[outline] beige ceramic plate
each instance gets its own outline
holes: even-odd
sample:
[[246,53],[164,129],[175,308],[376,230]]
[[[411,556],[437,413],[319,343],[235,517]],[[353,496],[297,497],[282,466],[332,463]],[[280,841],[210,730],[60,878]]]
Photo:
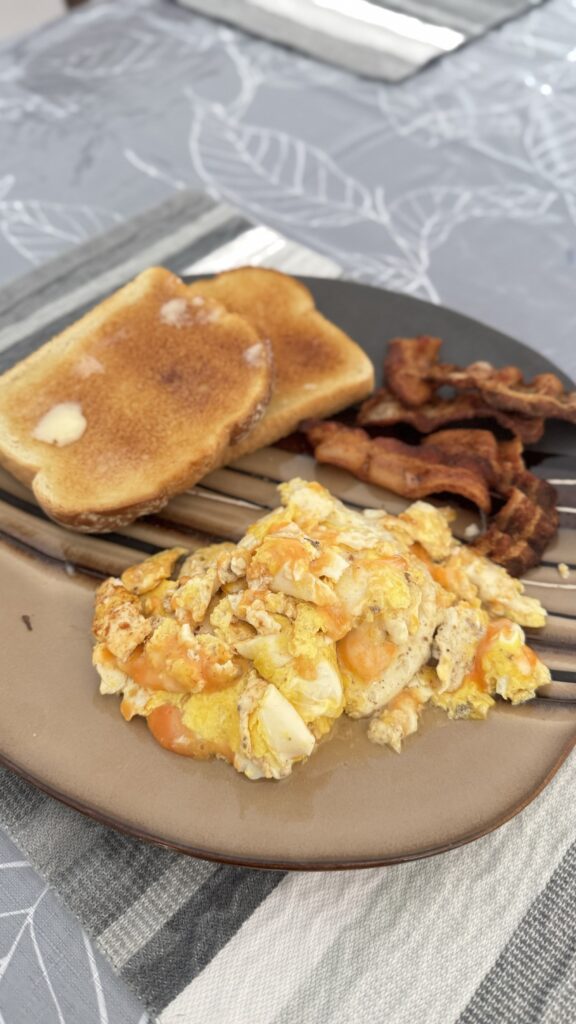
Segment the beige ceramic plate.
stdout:
[[[343,472],[316,466],[310,457],[269,448],[209,477],[194,493],[175,499],[159,517],[141,521],[118,535],[96,538],[69,533],[43,519],[27,491],[3,473],[0,478],[0,585],[3,613],[0,617],[1,680],[0,759],[54,796],[124,831],[200,856],[256,866],[314,869],[384,864],[431,855],[479,837],[517,813],[545,786],[576,742],[576,708],[569,704],[575,682],[574,624],[576,577],[561,581],[555,563],[576,561],[572,511],[563,511],[561,531],[544,564],[531,574],[529,592],[541,598],[552,612],[549,626],[537,641],[540,654],[550,664],[556,681],[547,697],[520,708],[498,705],[486,722],[450,722],[440,713],[428,712],[421,733],[408,742],[401,757],[367,742],[363,723],[344,721],[333,739],[286,781],[250,783],[223,763],[197,763],[168,753],[155,744],[142,721],[125,724],[115,698],[100,698],[91,664],[90,621],[96,574],[118,572],[147,551],[177,543],[197,545],[209,534],[235,538],[264,510],[276,504],[275,483],[295,475],[319,479],[352,504],[376,506],[383,501],[392,512],[404,506],[399,499],[356,482]],[[476,323],[436,307],[358,285],[310,281],[321,309],[359,339],[379,365],[382,353],[381,335],[432,333],[446,338],[446,359],[464,361],[480,357],[521,365],[529,375],[551,368],[540,356]],[[552,429],[538,448],[539,471],[563,482],[575,479],[573,449],[576,431]],[[573,485],[559,484],[561,507],[570,510]],[[469,514],[461,513],[459,526],[464,528]]]

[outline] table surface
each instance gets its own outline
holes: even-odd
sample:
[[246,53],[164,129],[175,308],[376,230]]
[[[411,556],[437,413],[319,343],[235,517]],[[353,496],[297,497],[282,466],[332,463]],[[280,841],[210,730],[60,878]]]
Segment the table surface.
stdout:
[[[156,0],[95,3],[0,49],[0,281],[5,282],[158,203],[174,191],[197,184],[261,221],[332,258],[348,276],[442,303],[484,321],[538,348],[574,377],[576,365],[576,2],[556,0],[437,64],[399,87],[355,78]],[[142,1009],[4,833],[0,833],[0,1019],[6,1024],[94,1021],[129,1024],[147,1019]],[[161,1015],[166,1024],[190,1020],[176,1011]]]

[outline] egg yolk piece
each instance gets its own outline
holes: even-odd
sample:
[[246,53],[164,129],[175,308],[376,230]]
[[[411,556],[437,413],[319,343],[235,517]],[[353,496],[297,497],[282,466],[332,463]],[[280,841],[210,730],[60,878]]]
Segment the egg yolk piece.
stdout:
[[389,666],[397,653],[396,645],[385,639],[380,625],[374,621],[363,623],[353,629],[337,643],[338,658],[345,668],[354,676],[367,684],[381,677]]
[[237,708],[238,688],[232,687],[218,694],[196,694],[189,698],[182,708],[169,704],[164,704],[151,711],[147,718],[148,727],[159,744],[165,748],[182,755],[204,760],[216,757],[232,762],[239,747],[239,721]]
[[242,667],[234,659],[232,650],[226,643],[209,634],[193,634],[188,626],[180,626],[174,619],[164,619],[144,646],[138,649],[124,662],[119,663],[118,667],[140,686],[149,690],[163,690],[180,693],[203,691],[216,691],[230,686],[239,676]]

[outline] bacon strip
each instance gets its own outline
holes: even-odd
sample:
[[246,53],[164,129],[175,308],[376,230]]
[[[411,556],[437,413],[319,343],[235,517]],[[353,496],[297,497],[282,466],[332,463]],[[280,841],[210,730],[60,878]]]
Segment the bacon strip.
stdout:
[[396,338],[389,342],[384,364],[384,379],[388,381],[396,397],[409,406],[421,406],[432,398],[436,389],[435,383],[428,383],[430,374],[437,361],[442,339],[426,336],[421,336],[416,338]]
[[[513,576],[523,575],[527,570],[539,563],[546,547],[556,532],[558,525],[558,514],[556,510],[554,489],[545,481],[537,481],[549,488],[553,494],[536,494],[532,497],[516,485],[511,488],[507,502],[492,521],[487,531],[475,540],[473,545],[476,550],[501,565]],[[545,501],[547,507],[542,506],[541,501]],[[533,477],[528,472],[526,477]]]
[[447,364],[439,364],[429,369],[427,381],[438,386],[449,385],[458,391],[475,389],[489,406],[504,411],[520,413],[526,416],[562,419],[576,424],[576,392],[566,392],[559,378],[550,373],[538,375],[530,382],[525,382],[521,371],[514,367],[507,367],[497,370],[488,363],[475,363],[462,370]]
[[[391,438],[371,437],[363,430],[335,422],[312,421],[303,427],[319,461],[345,468],[361,479],[412,499],[447,492],[469,499],[487,514],[491,508],[491,490],[506,500],[486,530],[474,543],[476,550],[504,566],[513,575],[519,575],[538,562],[558,526],[555,488],[526,470],[523,459],[523,442],[534,442],[542,436],[545,418],[557,418],[576,423],[576,392],[567,393],[555,374],[540,374],[527,384],[519,367],[507,366],[497,369],[487,362],[476,362],[464,368],[438,362],[440,339],[423,336],[415,338],[394,338],[388,347],[384,368],[388,388],[380,389],[362,405],[357,422],[368,427],[388,427],[402,422],[413,426],[426,436],[415,446]],[[489,430],[463,428],[437,430],[455,421],[491,417],[515,435],[512,441],[499,442]],[[437,390],[447,384],[458,393],[449,399],[436,395]]]
[[489,431],[466,429],[444,430],[424,438],[419,445],[408,445],[391,438],[371,438],[363,429],[348,427],[338,422],[311,421],[302,426],[318,461],[344,468],[360,479],[411,499],[447,492],[465,497],[487,513],[491,509],[491,489],[506,498],[505,504],[491,521],[488,530],[474,541],[475,549],[503,566],[513,575],[520,575],[539,562],[545,548],[558,528],[557,493],[550,484],[526,470],[522,456],[522,443],[517,439],[499,443]]
[[311,421],[302,427],[315,451],[315,457],[319,462],[331,464],[346,469],[362,480],[388,489],[407,498],[421,498],[436,493],[449,492],[466,498],[488,513],[491,507],[489,471],[483,461],[472,453],[459,451],[446,453],[441,447],[408,445],[391,438],[371,438],[363,429],[347,427],[337,422]]
[[389,344],[384,364],[384,376],[388,387],[401,402],[410,407],[419,407],[432,400],[438,388],[447,385],[458,391],[470,391],[478,396],[492,409],[521,414],[526,417],[556,418],[576,423],[576,391],[566,392],[558,377],[548,372],[535,376],[531,382],[526,382],[519,367],[509,366],[496,369],[489,362],[480,361],[463,368],[438,362],[440,343],[436,337],[394,338]]
[[556,509],[557,493],[552,485],[528,471],[524,465],[521,442],[517,439],[499,443],[489,431],[469,429],[443,430],[422,440],[422,446],[432,445],[453,457],[459,452],[473,452],[486,468],[492,487],[508,500],[492,520],[487,531],[476,540],[473,546],[481,553],[502,565],[513,575],[521,575],[539,562],[546,547],[556,532],[558,525],[558,514]]
[[453,464],[463,457],[473,458],[475,464],[486,481],[493,489],[497,490],[502,473],[500,452],[497,439],[490,431],[470,428],[456,428],[439,431],[422,439],[419,446],[427,450],[432,449],[441,451],[447,463]]
[[514,482],[526,469],[523,458],[523,446],[521,440],[517,437],[509,441],[499,441],[498,444],[500,469],[499,489],[502,494],[506,494],[508,488],[512,486]]
[[383,388],[377,391],[362,404],[358,416],[359,426],[380,427],[390,427],[401,423],[415,427],[420,433],[427,434],[456,422],[472,419],[492,419],[521,439],[525,443],[534,443],[542,437],[544,430],[544,419],[524,416],[518,413],[512,413],[494,408],[488,404],[478,395],[466,392],[449,399],[436,397],[417,407],[406,406],[387,389]]

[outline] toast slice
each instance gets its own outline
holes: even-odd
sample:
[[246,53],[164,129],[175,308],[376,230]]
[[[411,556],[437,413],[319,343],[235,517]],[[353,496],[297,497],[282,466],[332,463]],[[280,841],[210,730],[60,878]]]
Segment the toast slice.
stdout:
[[359,346],[340,329],[320,314],[308,289],[294,278],[271,269],[245,267],[222,273],[210,280],[201,280],[190,285],[190,295],[208,296],[221,302],[232,312],[240,314],[253,326],[259,336],[271,340],[274,356],[275,376],[272,397],[264,416],[246,436],[233,442],[225,452],[221,465],[274,442],[295,430],[302,420],[332,415],[370,393],[374,385],[374,370],[370,360]]
[[270,343],[261,340],[252,326],[198,289],[193,294],[175,275],[162,268],[150,268],[0,377],[0,463],[31,488],[49,517],[69,527],[88,532],[110,531],[164,505],[171,496],[188,488],[218,464],[230,443],[250,429],[263,413],[269,399],[273,376]]

